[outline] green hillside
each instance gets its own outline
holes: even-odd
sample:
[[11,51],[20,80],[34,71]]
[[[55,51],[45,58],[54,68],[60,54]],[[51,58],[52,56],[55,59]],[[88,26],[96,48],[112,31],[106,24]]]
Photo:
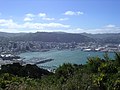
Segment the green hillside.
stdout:
[[120,53],[115,53],[115,58],[112,60],[113,59],[109,58],[108,54],[106,54],[104,55],[104,59],[102,59],[98,57],[89,57],[87,63],[88,64],[83,65],[69,64],[71,63],[64,64],[58,68],[56,69],[54,73],[51,73],[43,69],[38,68],[36,65],[30,65],[22,66],[19,64],[4,65],[1,67],[0,74],[0,90],[120,90]]

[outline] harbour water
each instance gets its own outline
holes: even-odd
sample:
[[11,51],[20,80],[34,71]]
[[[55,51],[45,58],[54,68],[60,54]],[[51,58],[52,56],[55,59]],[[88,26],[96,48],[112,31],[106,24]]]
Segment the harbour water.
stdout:
[[[103,58],[104,52],[85,52],[78,49],[76,50],[71,50],[73,51],[69,50],[52,50],[45,52],[30,52],[22,53],[21,52],[20,57],[25,58],[24,61],[30,62],[31,58],[42,58],[55,59],[49,62],[38,64],[39,67],[48,68],[54,68],[58,67],[58,66],[63,64],[64,63],[80,64],[85,64],[87,62],[87,58],[90,57],[94,56],[98,56],[102,58]],[[114,57],[114,53],[108,53],[111,58],[112,58]]]

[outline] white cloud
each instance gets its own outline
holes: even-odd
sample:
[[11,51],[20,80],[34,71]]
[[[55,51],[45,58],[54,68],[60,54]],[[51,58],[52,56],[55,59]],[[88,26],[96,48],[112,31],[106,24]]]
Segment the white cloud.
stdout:
[[80,28],[76,28],[76,31],[84,31],[84,29]]
[[60,23],[26,23],[23,25],[25,28],[34,29],[48,29],[49,31],[49,28],[54,28],[52,29],[59,28],[69,28],[71,26],[67,25],[64,25]]
[[0,19],[0,25],[3,23],[12,22],[12,19],[7,20],[3,19]]
[[[99,33],[103,34],[101,33],[120,33],[120,27],[118,27],[114,25],[108,24],[110,25],[107,25],[103,27],[95,29],[82,29],[78,31],[80,32],[93,33],[94,34]],[[77,30],[77,29],[76,28],[76,30]]]
[[4,32],[13,33],[17,33],[20,32],[16,29],[12,29],[0,28],[0,32]]
[[48,16],[44,13],[39,13],[38,16],[41,17],[45,17]]
[[112,24],[109,24],[104,27],[110,28],[112,28],[116,27],[116,26]]
[[90,33],[94,33],[92,34],[99,33],[120,33],[120,27],[119,27],[115,25],[109,24],[104,26],[100,28],[95,29],[91,28],[85,29],[78,27],[79,28],[74,28],[69,25],[65,24],[52,22],[50,23],[39,23],[39,22],[37,23],[33,22],[29,22],[19,23],[15,22],[11,19],[0,19],[0,31],[7,32],[22,32],[20,31],[25,32],[29,32],[44,31],[49,31],[47,32],[52,31],[59,31],[73,33],[84,33],[82,32]]
[[35,16],[34,14],[29,13],[25,15],[24,21],[33,21]]
[[7,22],[8,21],[10,20],[0,19],[0,24],[3,23]]
[[47,17],[46,13],[39,13],[38,16],[42,18],[42,20],[52,21],[56,19],[55,18],[51,18]]
[[72,16],[75,15],[83,15],[84,13],[79,11],[77,12],[71,11],[67,11],[63,14],[66,15]]
[[[24,20],[25,21],[27,22],[40,19],[48,21],[58,20],[52,17],[48,17],[46,13],[41,13],[34,15],[36,14],[34,14],[29,13],[25,15]],[[60,18],[62,19],[57,19],[61,21],[68,20],[68,18]]]
[[61,18],[59,20],[61,21],[65,21],[69,19],[70,18]]
[[115,26],[117,25],[107,24],[109,25],[106,25],[100,28],[89,28],[85,29],[81,28],[77,27],[79,28],[73,28],[68,30],[69,32],[74,33],[85,33],[83,32],[95,34],[100,33],[100,34],[105,33],[120,33],[120,27]]
[[18,29],[18,32],[21,30],[27,31],[25,30],[29,31],[30,30],[36,30],[34,31],[41,30],[56,30],[68,28],[71,26],[69,25],[67,25],[59,23],[53,23],[55,22],[51,23],[39,23],[27,22],[20,24],[19,24],[15,22],[11,19],[5,20],[7,19],[0,19],[0,30],[3,31],[4,30],[8,32],[9,30],[13,30],[13,32],[17,31]]
[[26,18],[25,16],[24,21],[33,21],[33,18],[27,17]]
[[29,13],[24,16],[28,17],[35,17],[35,15],[30,13]]
[[7,20],[3,19],[0,19],[0,27],[9,28],[9,29],[12,28],[21,28],[21,25],[18,24],[12,21],[14,20],[11,19]]

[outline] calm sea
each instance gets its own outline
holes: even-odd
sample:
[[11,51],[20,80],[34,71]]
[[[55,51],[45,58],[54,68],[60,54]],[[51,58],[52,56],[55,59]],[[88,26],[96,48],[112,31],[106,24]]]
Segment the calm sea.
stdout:
[[[39,58],[48,58],[53,59],[55,60],[48,62],[37,65],[40,67],[47,68],[54,68],[58,67],[58,66],[63,64],[64,63],[80,64],[85,64],[87,62],[87,58],[90,57],[94,56],[98,56],[102,58],[103,58],[103,56],[104,52],[85,52],[78,49],[76,50],[72,50],[74,51],[68,50],[60,50],[62,51],[56,50],[52,50],[45,52],[31,52],[21,53],[20,56],[26,59],[23,60],[26,61],[27,61],[34,57]],[[114,53],[109,53],[109,55],[112,59],[114,57]]]

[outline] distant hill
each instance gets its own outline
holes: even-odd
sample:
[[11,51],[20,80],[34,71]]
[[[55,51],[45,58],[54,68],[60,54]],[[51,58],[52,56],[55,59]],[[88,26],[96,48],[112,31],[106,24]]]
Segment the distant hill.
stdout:
[[93,41],[94,43],[95,40],[89,37],[79,34],[65,33],[63,33],[59,32],[61,33],[57,32],[39,32],[35,33],[30,33],[20,36],[19,36],[12,38],[13,40],[22,41],[36,41],[51,42],[89,42]]
[[113,33],[99,34],[90,34],[86,33],[82,33],[80,34],[91,38],[92,38],[101,43],[116,43],[116,44],[120,43],[120,33]]
[[81,33],[77,34],[73,33],[57,32],[44,32],[28,33],[10,33],[0,32],[0,41],[4,42],[5,41],[11,40],[16,41],[35,41],[50,42],[92,42],[107,43],[118,43],[116,44],[120,43],[120,33],[113,33],[101,34],[97,34]]
[[120,33],[108,33],[100,34],[96,34],[84,33],[79,33],[82,35],[93,38],[104,39],[110,37],[120,36]]

